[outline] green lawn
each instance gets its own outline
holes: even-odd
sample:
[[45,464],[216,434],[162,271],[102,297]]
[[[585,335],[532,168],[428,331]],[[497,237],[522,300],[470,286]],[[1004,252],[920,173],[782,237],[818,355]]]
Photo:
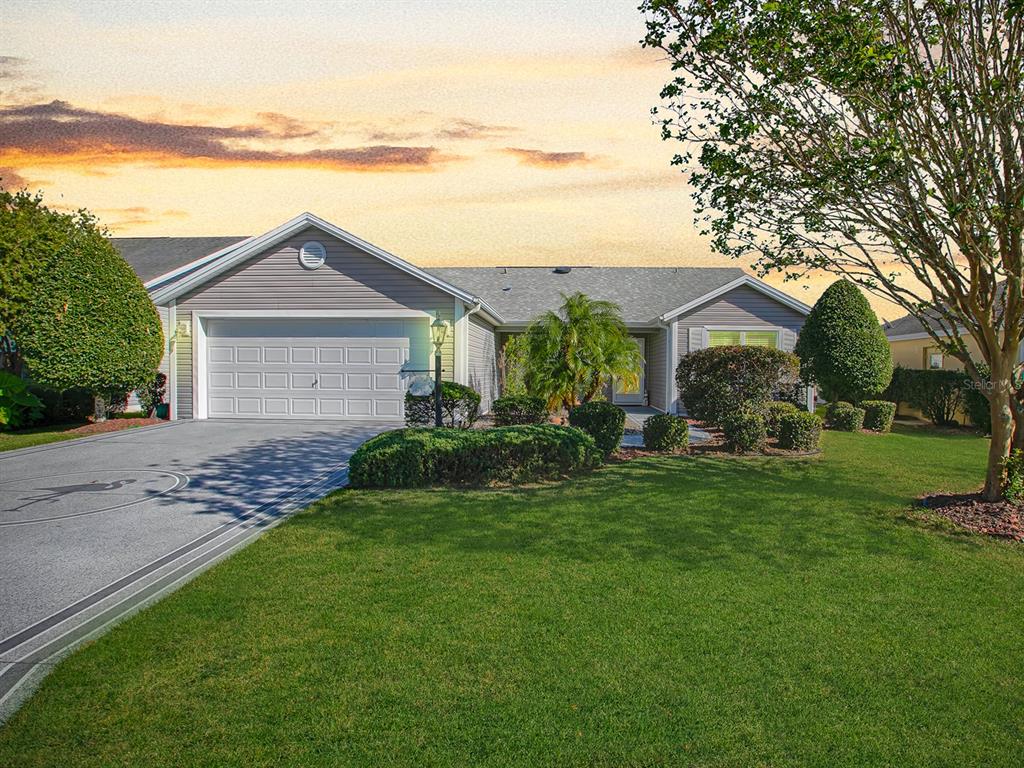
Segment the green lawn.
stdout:
[[7,432],[0,432],[0,452],[34,446],[81,437],[81,435],[69,431],[83,425],[84,421],[76,423],[34,428],[13,433]]
[[0,765],[23,766],[523,766],[722,766],[1019,765],[1024,749],[1024,548],[926,526],[904,516],[909,500],[922,491],[970,489],[982,478],[984,440],[917,428],[886,436],[828,433],[823,457],[802,460],[681,457],[636,460],[560,486],[514,491],[343,492],[336,494],[64,662],[0,734]]

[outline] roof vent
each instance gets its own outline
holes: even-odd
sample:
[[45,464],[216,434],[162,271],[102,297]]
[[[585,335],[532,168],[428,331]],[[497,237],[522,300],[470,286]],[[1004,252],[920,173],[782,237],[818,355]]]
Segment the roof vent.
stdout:
[[556,274],[569,274],[572,268],[567,266],[556,267],[553,271]]

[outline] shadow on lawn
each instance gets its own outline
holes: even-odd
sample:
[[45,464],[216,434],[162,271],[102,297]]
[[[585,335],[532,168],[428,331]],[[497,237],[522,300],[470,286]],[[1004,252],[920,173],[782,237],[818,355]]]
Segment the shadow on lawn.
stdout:
[[890,536],[879,524],[880,513],[892,522],[893,513],[911,500],[888,483],[872,482],[858,466],[812,459],[668,457],[642,459],[604,469],[560,485],[501,491],[456,491],[441,489],[418,491],[345,492],[332,496],[295,521],[294,525],[313,526],[385,545],[446,547],[466,553],[499,553],[567,557],[588,562],[614,557],[642,559],[668,558],[691,568],[711,564],[748,568],[751,558],[771,569],[794,570],[853,551],[881,555],[898,550],[903,557],[927,557],[928,542],[922,538]]

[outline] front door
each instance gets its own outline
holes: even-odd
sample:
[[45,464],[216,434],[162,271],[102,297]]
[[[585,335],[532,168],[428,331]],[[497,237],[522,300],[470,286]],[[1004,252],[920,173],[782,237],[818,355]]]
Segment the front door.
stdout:
[[626,387],[622,381],[618,379],[614,380],[613,402],[617,404],[628,405],[643,405],[644,401],[646,364],[645,357],[645,338],[638,337],[634,339],[639,348],[642,360],[641,367],[641,373],[639,379],[638,386],[634,388]]

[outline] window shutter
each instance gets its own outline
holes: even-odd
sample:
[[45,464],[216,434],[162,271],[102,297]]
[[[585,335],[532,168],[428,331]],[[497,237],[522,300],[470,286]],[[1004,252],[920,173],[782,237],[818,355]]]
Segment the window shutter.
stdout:
[[797,333],[791,329],[786,328],[782,330],[781,339],[781,347],[783,351],[791,352],[794,350],[797,339]]
[[704,339],[703,328],[699,327],[690,327],[688,330],[688,351],[692,352],[700,350],[704,348]]

